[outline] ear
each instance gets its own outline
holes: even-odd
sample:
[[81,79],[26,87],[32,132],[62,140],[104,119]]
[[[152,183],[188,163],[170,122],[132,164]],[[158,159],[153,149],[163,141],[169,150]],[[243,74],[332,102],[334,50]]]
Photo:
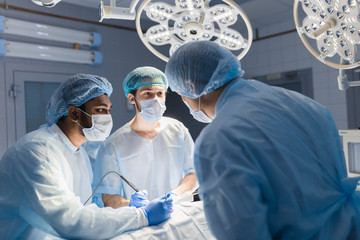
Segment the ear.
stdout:
[[128,92],[128,97],[129,101],[131,104],[135,104],[135,98],[133,94],[129,93]]
[[80,110],[79,110],[74,106],[70,106],[68,109],[68,115],[71,120],[71,121],[76,122],[78,122],[80,118]]

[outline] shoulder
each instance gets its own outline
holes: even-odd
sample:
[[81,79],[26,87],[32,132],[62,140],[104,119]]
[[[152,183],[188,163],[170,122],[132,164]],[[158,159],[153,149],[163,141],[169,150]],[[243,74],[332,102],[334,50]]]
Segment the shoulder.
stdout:
[[184,125],[184,124],[176,119],[168,117],[162,117],[161,122],[161,124],[165,127],[163,128],[168,128],[174,130],[181,131],[188,130]]
[[120,142],[127,138],[132,132],[131,128],[127,122],[126,124],[122,126],[122,127],[118,129],[113,133],[104,141],[104,145],[108,145],[112,143],[119,142]]
[[4,154],[4,158],[12,159],[17,162],[19,161],[27,164],[28,165],[36,165],[42,162],[49,161],[49,157],[53,156],[55,157],[62,153],[61,148],[64,145],[52,134],[46,128],[42,128],[29,133],[24,136],[18,141]]

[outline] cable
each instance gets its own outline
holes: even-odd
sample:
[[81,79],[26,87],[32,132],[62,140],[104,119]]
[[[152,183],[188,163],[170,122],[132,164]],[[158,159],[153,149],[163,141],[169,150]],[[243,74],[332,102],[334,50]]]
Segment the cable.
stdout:
[[123,180],[132,188],[137,192],[138,192],[141,190],[138,188],[124,177],[119,173],[115,171],[110,171],[106,173],[101,179],[95,189],[91,195],[86,201],[84,204],[85,206],[87,202],[92,198],[96,191],[99,186],[103,180],[108,174],[113,173],[117,174],[122,180]]

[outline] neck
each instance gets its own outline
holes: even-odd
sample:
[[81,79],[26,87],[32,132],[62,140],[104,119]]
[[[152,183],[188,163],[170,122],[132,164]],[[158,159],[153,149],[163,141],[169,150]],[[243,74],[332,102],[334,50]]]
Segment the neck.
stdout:
[[215,116],[215,106],[218,99],[223,91],[225,87],[225,86],[222,87],[208,94],[201,97],[200,102],[201,106],[200,106],[202,111],[208,116],[211,118],[214,118]]
[[63,121],[59,121],[57,124],[58,126],[64,133],[72,144],[79,149],[81,145],[87,141],[87,140],[83,135],[79,126],[78,126],[76,122],[69,121],[65,118]]
[[135,116],[129,123],[130,126],[133,131],[140,136],[146,139],[152,139],[157,136],[158,132],[159,134],[160,124],[161,126],[160,121],[154,123],[150,123],[146,121],[141,117],[139,113],[138,112]]

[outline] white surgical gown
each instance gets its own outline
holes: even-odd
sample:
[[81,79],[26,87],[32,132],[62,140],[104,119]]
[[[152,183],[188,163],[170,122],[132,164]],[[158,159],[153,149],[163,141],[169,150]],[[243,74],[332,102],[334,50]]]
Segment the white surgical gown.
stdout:
[[[186,127],[180,122],[174,119],[166,117],[162,117],[161,122],[161,127],[158,134],[154,139],[150,140],[145,139],[136,134],[131,128],[129,124],[124,125],[109,137],[104,143],[100,149],[97,157],[95,175],[95,183],[97,183],[100,177],[110,171],[117,171],[141,190],[146,188],[150,200],[163,195],[168,192],[177,187],[182,179],[188,174],[195,171],[193,160],[194,143]],[[121,195],[128,200],[135,191],[130,187],[116,174],[109,174],[104,179],[97,192],[101,193]],[[98,174],[96,170],[102,170]]]
[[110,208],[99,208],[94,204],[82,205],[91,194],[91,187],[92,175],[90,163],[86,153],[82,147],[78,151],[55,123],[49,128],[45,126],[26,135],[5,153],[0,162],[0,233],[1,239],[43,239],[47,233],[67,238],[88,239],[103,239],[113,237],[127,230],[137,229],[147,224],[147,220],[140,210],[132,207],[128,207],[114,210]]
[[215,119],[202,131],[195,144],[195,166],[200,186],[200,191],[204,204],[205,213],[209,224],[215,236],[219,239],[302,239],[324,239],[328,240],[351,239],[360,239],[359,192],[354,191],[359,178],[348,179],[342,148],[337,129],[328,109],[300,94],[277,87],[272,87],[256,81],[239,79],[232,82],[224,89],[216,104],[215,111]]

